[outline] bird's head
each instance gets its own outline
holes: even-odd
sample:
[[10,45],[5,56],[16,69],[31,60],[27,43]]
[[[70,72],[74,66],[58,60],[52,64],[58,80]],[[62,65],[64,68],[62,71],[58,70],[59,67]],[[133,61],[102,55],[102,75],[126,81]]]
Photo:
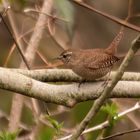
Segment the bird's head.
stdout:
[[69,50],[66,50],[60,54],[56,59],[60,60],[65,64],[69,62],[71,58],[73,52]]

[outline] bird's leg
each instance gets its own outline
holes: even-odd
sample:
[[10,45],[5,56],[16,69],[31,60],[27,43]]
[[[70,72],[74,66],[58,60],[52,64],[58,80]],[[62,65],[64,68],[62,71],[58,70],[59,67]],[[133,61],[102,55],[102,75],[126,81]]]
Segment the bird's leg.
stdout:
[[110,76],[112,67],[111,67],[108,74],[107,78],[101,85],[101,87],[96,91],[102,93],[109,82],[110,78],[109,80]]
[[87,80],[83,79],[79,82],[78,87],[79,89],[80,87],[80,86],[86,82],[86,81]]
[[105,80],[101,86],[103,86],[103,90],[102,93],[109,82],[111,73],[112,67],[111,67],[107,75],[107,79]]
[[[79,82],[78,87],[79,89],[80,87],[80,86],[86,82],[91,82],[92,81],[89,81],[90,80],[83,79]],[[92,82],[96,82],[98,81],[96,80],[93,81],[93,79]]]
[[106,86],[108,83],[110,79],[111,72],[111,68],[108,74],[107,79],[104,81],[103,86]]

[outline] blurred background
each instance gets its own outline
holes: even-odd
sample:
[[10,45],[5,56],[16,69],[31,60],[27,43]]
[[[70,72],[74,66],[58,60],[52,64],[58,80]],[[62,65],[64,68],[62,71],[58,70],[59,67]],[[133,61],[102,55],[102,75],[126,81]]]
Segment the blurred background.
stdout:
[[[51,11],[52,19],[48,22],[46,22],[46,26],[38,48],[39,53],[44,57],[49,64],[53,63],[52,58],[56,57],[64,50],[70,48],[78,48],[82,49],[97,48],[106,48],[111,42],[118,33],[121,27],[118,23],[112,21],[83,7],[79,6],[68,0],[54,0],[54,2]],[[38,18],[39,13],[32,10],[40,11],[44,0],[10,0],[11,9],[12,13],[12,17],[16,26],[18,34],[21,39],[25,50],[32,35],[34,27]],[[50,112],[54,120],[55,118],[59,123],[63,122],[63,126],[66,130],[66,133],[62,132],[63,135],[72,130],[84,117],[89,110],[92,104],[92,101],[86,101],[88,102],[81,103],[77,105],[71,109],[64,107],[52,104],[47,104]],[[21,58],[19,53],[17,49],[13,47],[13,41],[5,26],[1,20],[0,25],[0,67],[18,68],[21,62]],[[129,0],[83,0],[82,2],[86,3],[103,12],[121,19],[125,20],[128,15],[129,7]],[[8,91],[0,90],[0,130],[7,130],[8,126],[8,118],[11,110],[12,98],[13,94]],[[110,133],[114,133],[119,131],[128,130],[139,126],[135,125],[140,123],[139,116],[140,114],[138,110],[137,112],[133,113],[131,117],[126,117],[120,121],[118,121],[115,125],[110,131]],[[118,54],[125,54],[130,47],[133,40],[139,33],[128,28],[124,28],[124,36],[118,48]],[[38,140],[49,140],[56,139],[56,129],[47,125],[41,124],[35,138]],[[30,107],[30,102],[28,98],[27,98],[24,105],[22,112],[21,122],[26,124],[27,128],[34,128],[35,123],[32,111]],[[131,0],[131,17],[129,18],[129,22],[137,26],[140,26],[140,0]],[[125,109],[135,104],[136,100],[121,99],[123,100],[114,100],[117,102],[118,108]],[[140,56],[136,56],[128,67],[127,71],[140,72],[140,67],[139,60]],[[99,124],[107,119],[107,114],[102,111],[100,111],[94,120],[92,120],[89,127]],[[46,68],[47,66],[37,54],[36,55],[32,69]],[[114,138],[114,140],[125,140],[123,139],[131,140],[133,139],[138,140],[139,136],[139,132],[123,136]],[[97,138],[101,131],[96,131],[83,136],[81,139],[93,140]],[[2,13],[5,9],[1,1],[0,9]],[[10,28],[10,23],[6,15],[4,17]],[[12,48],[13,50],[7,62],[7,59]],[[59,133],[59,138],[61,135]]]

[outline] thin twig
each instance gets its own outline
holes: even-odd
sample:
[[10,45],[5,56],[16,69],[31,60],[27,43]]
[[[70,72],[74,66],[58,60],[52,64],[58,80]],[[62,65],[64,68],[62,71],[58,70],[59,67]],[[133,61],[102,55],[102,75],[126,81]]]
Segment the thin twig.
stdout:
[[5,21],[5,20],[0,12],[0,16],[3,22],[9,33],[17,47],[18,50],[22,58],[28,69],[30,69],[30,66],[26,58],[25,57],[23,52],[16,39],[15,38],[8,25]]
[[14,43],[11,47],[9,53],[8,51],[8,56],[7,56],[3,66],[6,67],[7,67],[9,61],[11,57],[11,56],[13,53],[16,47],[16,45]]
[[75,1],[77,0],[69,0],[70,2],[75,3],[75,4],[85,8],[91,11],[103,16],[110,20],[111,20],[117,23],[126,27],[134,30],[138,32],[140,32],[140,27],[139,27],[127,22],[126,21],[119,18],[113,16],[106,13],[104,13],[99,10],[95,9],[95,8],[90,6],[86,4],[81,2],[82,3]]
[[[47,66],[50,65],[50,64],[39,50],[36,50],[37,55],[41,58],[41,59]],[[22,38],[24,42],[28,45],[30,44],[28,42],[24,37]]]
[[[64,50],[66,48],[60,44],[55,37],[51,34],[49,29],[48,28],[48,32],[51,38],[54,42],[54,43],[60,47],[60,48]],[[31,32],[31,31],[35,29],[33,28],[29,30],[27,30],[29,31],[23,34],[22,35],[21,37],[25,36],[25,34],[27,34]],[[48,18],[52,19],[52,17],[48,17]],[[32,19],[37,20],[35,18]],[[54,18],[55,18],[55,17],[54,16]],[[47,22],[47,24],[48,24],[48,23]],[[44,24],[44,26],[45,26],[45,25]]]
[[[7,11],[12,7],[9,6],[5,8],[3,13],[1,14],[3,18],[7,13]],[[0,18],[0,23],[2,20],[2,18]]]
[[135,128],[137,129],[127,130],[129,131],[120,132],[110,136],[103,138],[99,139],[102,140],[107,140],[120,136],[125,135],[130,133],[139,132],[140,130],[140,128]]
[[[13,44],[8,54],[8,56],[7,56],[5,61],[4,64],[5,68],[7,66],[8,62],[10,59],[12,54],[16,47],[15,44]],[[16,39],[19,40],[23,39],[24,42],[25,40],[25,44],[26,42],[29,46],[29,44],[24,38],[24,37],[33,31],[34,31],[34,28],[31,28],[31,29],[24,33],[18,38]],[[60,48],[64,50],[65,47],[64,47],[58,42],[54,36],[53,37],[49,30],[48,29],[48,32],[51,38],[54,42],[54,43],[60,47]],[[49,66],[50,68],[54,66],[51,65],[49,63],[47,63],[47,61],[43,56],[38,50],[36,50],[38,55],[39,55],[39,56],[48,67],[48,65],[49,64]],[[43,27],[41,24],[40,28],[45,28],[43,24]]]
[[58,17],[47,13],[41,12],[37,10],[29,8],[27,8],[23,11],[26,13],[27,12],[35,12],[41,14],[43,14],[50,17],[51,18],[55,20],[55,19],[65,22],[70,22],[62,18],[60,18]]
[[132,16],[132,11],[133,13],[132,8],[133,0],[129,0],[128,3],[128,13],[127,20],[129,20]]
[[[16,47],[15,44],[13,44],[9,52],[4,64],[5,68],[7,66],[8,62],[10,59],[12,54]],[[34,28],[31,28],[31,29],[24,33],[18,38],[17,39],[17,40],[21,40],[22,39],[25,43],[29,45],[29,43],[25,40],[24,36],[28,35],[30,32],[34,31]],[[48,62],[47,61],[43,56],[37,49],[36,51],[38,55],[45,64],[48,65]],[[39,28],[45,28],[44,25]]]
[[6,7],[2,15],[3,17],[6,16],[8,10],[11,8],[10,5],[7,7]]

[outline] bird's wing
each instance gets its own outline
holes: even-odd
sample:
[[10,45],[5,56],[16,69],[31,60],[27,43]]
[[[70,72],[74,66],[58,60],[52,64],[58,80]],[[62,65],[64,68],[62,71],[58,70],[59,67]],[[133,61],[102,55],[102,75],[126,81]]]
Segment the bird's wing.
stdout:
[[111,55],[105,54],[101,54],[100,56],[100,54],[97,56],[85,59],[86,62],[84,64],[85,67],[91,69],[95,70],[100,68],[104,68],[112,66],[114,66],[112,65],[120,59],[116,57]]

